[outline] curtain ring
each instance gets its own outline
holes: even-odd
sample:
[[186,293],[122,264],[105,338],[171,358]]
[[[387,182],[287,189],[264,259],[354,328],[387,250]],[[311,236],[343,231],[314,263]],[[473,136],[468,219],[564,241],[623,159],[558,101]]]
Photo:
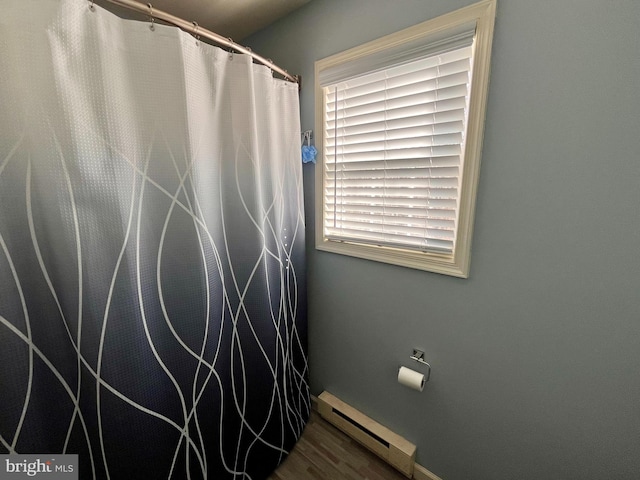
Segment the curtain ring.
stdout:
[[198,34],[199,26],[195,21],[191,23],[194,25],[193,36],[195,37],[197,46],[199,45],[199,41],[200,37]]
[[153,8],[151,3],[148,3],[147,5],[149,9],[149,14],[150,22],[151,22],[149,26],[150,30],[153,31],[155,30],[154,22],[155,20],[153,14]]
[[90,11],[95,11],[94,0],[91,0],[91,3],[89,7]]
[[234,52],[234,50],[233,46],[235,43],[232,39],[231,37],[227,37],[228,42],[230,43],[229,48],[229,60],[233,60]]

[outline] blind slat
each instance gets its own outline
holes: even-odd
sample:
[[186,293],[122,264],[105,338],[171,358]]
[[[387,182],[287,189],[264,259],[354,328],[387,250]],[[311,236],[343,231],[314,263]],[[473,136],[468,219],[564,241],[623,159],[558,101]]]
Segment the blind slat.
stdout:
[[[420,72],[415,73],[410,79],[385,79],[368,85],[354,89],[337,89],[327,95],[326,102],[329,111],[334,111],[336,99],[339,105],[356,106],[362,104],[373,103],[382,97],[390,99],[434,91],[466,84],[468,80],[469,60],[459,65],[459,71],[452,71],[447,75],[439,76],[437,70],[427,75]],[[404,80],[401,84],[400,80]]]
[[[464,98],[467,93],[467,88],[466,83],[445,88],[428,91],[423,91],[408,93],[406,95],[388,96],[381,94],[374,97],[369,97],[367,102],[353,104],[348,100],[340,101],[336,103],[326,103],[326,110],[327,114],[330,118],[335,117],[332,113],[338,108],[337,119],[358,117],[373,112],[395,110],[418,104],[436,103],[444,100]],[[439,110],[434,105],[435,111]]]
[[[354,162],[345,162],[337,163],[333,160],[325,163],[325,170],[328,172],[353,172],[361,176],[367,176],[369,171],[373,175],[379,174],[380,171],[392,171],[396,169],[417,168],[433,168],[459,166],[460,162],[458,155],[446,155],[434,155],[421,158],[403,159],[397,159],[393,161],[378,160]],[[434,147],[431,151],[436,154],[444,147]]]
[[406,118],[427,116],[432,114],[454,110],[465,109],[467,102],[466,97],[457,97],[449,99],[440,100],[402,106],[395,108],[365,113],[348,117],[340,116],[341,117],[328,116],[329,120],[326,123],[327,128],[342,128],[350,126],[361,125]]
[[325,205],[325,211],[331,210],[336,213],[346,214],[347,213],[373,215],[386,215],[398,217],[422,218],[445,219],[455,220],[455,208],[445,209],[419,207],[412,205],[407,207],[383,205],[371,205],[345,204],[334,205]]
[[366,231],[343,229],[327,229],[326,233],[326,237],[330,239],[349,241],[378,245],[396,246],[400,245],[404,248],[424,249],[435,248],[440,248],[446,251],[452,250],[453,244],[452,240],[436,237],[412,236],[388,233],[373,235]]
[[[426,143],[423,139],[434,136],[456,133],[462,134],[464,127],[463,119],[458,121],[448,122],[423,126],[411,127],[394,130],[379,130],[357,134],[349,135],[341,135],[333,144],[337,146],[346,145],[352,145],[375,142],[386,141],[399,141],[401,140],[418,145]],[[332,130],[327,130],[329,136],[333,134]],[[393,148],[393,145],[386,145],[385,148]]]
[[[446,185],[420,188],[388,188],[384,189],[380,188],[375,188],[361,189],[352,187],[348,188],[325,188],[325,195],[333,197],[335,203],[340,203],[340,196],[347,196],[361,197],[362,202],[365,198],[373,200],[385,198],[383,199],[415,199],[419,202],[426,198],[440,198],[457,199],[457,188]],[[443,183],[447,183],[442,179],[436,179]]]
[[[441,177],[459,177],[459,166],[455,166],[431,167],[387,169],[381,169],[370,171],[363,170],[351,171],[337,171],[336,174],[337,181],[346,182],[353,180],[366,180],[386,179],[421,179]],[[327,182],[335,181],[336,180],[328,177]]]
[[391,198],[392,197],[383,198],[347,196],[345,195],[338,199],[327,197],[325,205],[332,210],[339,205],[345,207],[348,205],[357,208],[360,206],[371,206],[371,208],[380,207],[402,207],[420,209],[418,208],[429,209],[451,209],[455,210],[457,206],[457,201],[455,198],[435,197],[429,197],[421,199],[397,197]]
[[[341,126],[341,136],[347,137],[364,133],[383,132],[393,133],[397,130],[401,132],[408,128],[423,127],[439,124],[465,120],[465,112],[463,108],[449,110],[415,116],[392,119],[350,126]],[[326,137],[334,137],[335,122],[329,121],[326,127]]]
[[327,155],[335,155],[344,157],[352,154],[356,154],[372,152],[388,152],[383,158],[397,158],[406,154],[414,157],[416,151],[423,152],[425,148],[433,146],[456,145],[460,144],[462,140],[462,132],[454,132],[418,137],[414,137],[354,143],[344,143],[333,146],[328,146],[324,149]]
[[345,155],[338,152],[334,155],[327,154],[328,163],[341,162],[347,163],[352,162],[379,160],[404,160],[415,159],[417,162],[424,158],[437,156],[437,152],[442,152],[444,156],[460,155],[461,150],[459,145],[449,144],[443,144],[420,148],[407,148],[387,151],[355,152],[348,155]]

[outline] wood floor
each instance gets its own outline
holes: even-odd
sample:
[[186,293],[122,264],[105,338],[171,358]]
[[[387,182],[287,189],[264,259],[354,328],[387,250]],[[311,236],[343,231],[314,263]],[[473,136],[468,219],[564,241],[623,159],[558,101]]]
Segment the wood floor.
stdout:
[[311,418],[300,439],[288,457],[267,480],[316,480],[320,479],[337,480],[359,480],[363,479],[378,480],[408,480],[403,475],[330,424],[321,418],[317,412],[312,411]]

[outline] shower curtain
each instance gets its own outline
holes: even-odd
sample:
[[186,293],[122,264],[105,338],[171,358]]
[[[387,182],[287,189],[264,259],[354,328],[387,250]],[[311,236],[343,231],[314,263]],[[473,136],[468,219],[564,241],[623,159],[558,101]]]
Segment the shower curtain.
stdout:
[[5,0],[0,17],[0,454],[79,454],[80,479],[187,479],[264,478],[282,461],[302,431],[311,409],[307,379],[304,233],[298,92],[296,84],[275,79],[266,67],[254,65],[250,57],[215,48],[173,27],[122,19],[86,0]]

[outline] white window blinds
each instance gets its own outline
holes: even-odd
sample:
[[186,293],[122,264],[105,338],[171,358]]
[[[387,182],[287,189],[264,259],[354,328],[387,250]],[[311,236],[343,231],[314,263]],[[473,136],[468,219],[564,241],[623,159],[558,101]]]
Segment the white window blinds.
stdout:
[[464,153],[472,61],[473,30],[436,54],[370,73],[362,74],[324,86],[324,235],[326,239],[448,253],[453,252],[456,239],[462,166]]

